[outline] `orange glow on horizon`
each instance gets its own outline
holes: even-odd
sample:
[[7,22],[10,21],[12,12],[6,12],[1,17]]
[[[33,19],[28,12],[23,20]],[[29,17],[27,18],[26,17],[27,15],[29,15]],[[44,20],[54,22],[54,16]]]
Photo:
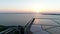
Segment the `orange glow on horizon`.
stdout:
[[42,8],[34,8],[30,9],[0,9],[0,13],[1,11],[6,12],[31,12],[40,13],[47,12],[48,13],[49,12],[60,12],[60,11],[56,9],[55,11],[53,10],[55,9],[51,10],[50,8],[50,10]]

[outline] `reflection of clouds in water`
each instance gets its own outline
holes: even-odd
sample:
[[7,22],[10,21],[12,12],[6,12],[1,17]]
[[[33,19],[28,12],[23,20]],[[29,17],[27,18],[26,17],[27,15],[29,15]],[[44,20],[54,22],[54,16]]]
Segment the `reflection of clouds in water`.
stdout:
[[49,19],[35,19],[34,24],[40,24],[51,25],[59,25],[53,21]]
[[40,20],[38,19],[37,18],[34,22],[34,24],[39,24]]
[[[41,26],[42,30],[46,31],[46,32],[48,32],[48,33],[57,34],[57,33],[60,34],[60,25],[56,23],[59,23],[60,20],[55,20],[54,18],[52,21],[51,19],[35,19],[34,24],[35,24],[36,29],[35,29],[37,31],[36,29],[39,29],[37,28],[38,26]],[[38,31],[38,33],[42,31]],[[37,24],[38,26],[36,27]],[[55,21],[54,20],[55,20]],[[39,28],[40,29],[40,28]],[[35,32],[34,33],[35,33]]]
[[[37,14],[39,13],[35,14],[34,13],[34,18],[39,18],[41,17],[38,15],[42,15],[41,14]],[[36,19],[34,22],[34,24],[39,24],[40,20],[38,19]]]
[[31,30],[34,34],[49,34],[49,33],[43,30],[42,29],[40,25],[32,25]]
[[40,18],[40,15],[42,14],[37,14],[39,13],[35,14],[34,15],[35,18]]

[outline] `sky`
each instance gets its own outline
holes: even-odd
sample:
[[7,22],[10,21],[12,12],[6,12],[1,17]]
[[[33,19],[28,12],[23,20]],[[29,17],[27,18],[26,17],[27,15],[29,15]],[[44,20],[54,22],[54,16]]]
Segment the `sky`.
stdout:
[[0,12],[58,12],[59,14],[60,10],[60,0],[0,0]]

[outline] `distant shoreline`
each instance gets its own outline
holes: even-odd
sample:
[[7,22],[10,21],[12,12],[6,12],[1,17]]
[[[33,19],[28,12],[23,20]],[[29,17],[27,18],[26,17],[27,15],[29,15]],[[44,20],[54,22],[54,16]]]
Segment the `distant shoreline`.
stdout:
[[60,15],[60,14],[58,14],[52,13],[54,14],[50,13],[0,13],[1,14],[36,14],[47,15]]

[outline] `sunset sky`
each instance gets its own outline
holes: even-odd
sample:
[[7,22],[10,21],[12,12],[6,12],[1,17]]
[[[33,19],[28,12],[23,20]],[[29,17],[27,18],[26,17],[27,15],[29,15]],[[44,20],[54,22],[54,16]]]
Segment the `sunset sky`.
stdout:
[[0,12],[60,12],[60,0],[0,0]]

